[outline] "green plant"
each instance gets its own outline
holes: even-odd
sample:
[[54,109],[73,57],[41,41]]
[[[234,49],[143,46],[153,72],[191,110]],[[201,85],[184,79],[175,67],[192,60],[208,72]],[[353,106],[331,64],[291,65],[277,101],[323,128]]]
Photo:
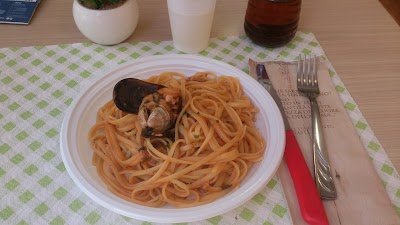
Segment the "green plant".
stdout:
[[93,9],[101,9],[112,8],[118,6],[118,5],[123,3],[126,0],[79,0],[82,5],[88,8]]

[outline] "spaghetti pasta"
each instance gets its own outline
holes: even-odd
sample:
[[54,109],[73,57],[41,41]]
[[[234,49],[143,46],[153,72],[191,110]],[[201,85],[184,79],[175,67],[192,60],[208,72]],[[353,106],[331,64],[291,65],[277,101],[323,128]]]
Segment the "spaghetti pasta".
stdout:
[[188,78],[181,74],[174,72],[168,72],[149,78],[147,82],[161,84],[167,87],[172,87],[180,89],[183,106],[175,122],[175,140],[164,137],[142,138],[141,133],[141,127],[138,122],[137,115],[124,113],[115,106],[114,102],[110,101],[98,110],[96,123],[92,127],[88,135],[93,153],[92,163],[96,166],[98,174],[110,191],[124,199],[142,205],[153,207],[159,207],[166,204],[170,204],[176,207],[191,207],[211,202],[232,190],[237,188],[254,163],[261,160],[265,149],[266,143],[255,127],[255,114],[258,110],[244,93],[238,79],[227,76],[217,76],[210,72],[199,72]]

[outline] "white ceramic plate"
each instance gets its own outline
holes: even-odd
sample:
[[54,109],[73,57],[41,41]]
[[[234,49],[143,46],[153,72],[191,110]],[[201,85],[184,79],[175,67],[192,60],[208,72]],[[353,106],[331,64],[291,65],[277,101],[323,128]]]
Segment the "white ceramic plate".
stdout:
[[[284,150],[285,137],[282,117],[274,101],[262,86],[249,76],[238,69],[222,62],[203,57],[188,55],[167,55],[141,58],[130,63],[126,63],[121,66],[106,73],[91,85],[81,92],[79,96],[75,98],[71,106],[66,113],[61,129],[60,142],[62,159],[69,174],[79,188],[92,199],[102,206],[117,213],[136,219],[153,222],[175,223],[182,222],[190,222],[208,218],[225,213],[239,206],[249,200],[262,189],[275,173],[281,161]],[[121,79],[131,77],[142,79],[167,71],[177,71],[189,76],[199,71],[212,71],[220,75],[227,75],[239,78],[245,92],[260,110],[256,117],[256,126],[266,140],[267,146],[263,160],[255,165],[243,181],[238,189],[206,205],[188,208],[175,208],[168,206],[161,208],[154,208],[138,205],[119,198],[109,191],[99,177],[94,166],[91,164],[92,152],[87,138],[90,127],[94,124],[97,110],[111,98],[114,85]]]

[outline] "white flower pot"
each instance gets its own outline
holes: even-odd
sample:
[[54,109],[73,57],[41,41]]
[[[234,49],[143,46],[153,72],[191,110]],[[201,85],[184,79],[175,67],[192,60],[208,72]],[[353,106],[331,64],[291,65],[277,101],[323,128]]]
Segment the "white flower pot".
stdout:
[[76,24],[81,33],[93,42],[104,45],[112,45],[120,43],[130,37],[137,25],[139,17],[139,12],[137,0],[128,0],[122,5],[114,9],[100,10],[89,9],[81,5],[78,0],[74,0],[73,5],[73,17]]

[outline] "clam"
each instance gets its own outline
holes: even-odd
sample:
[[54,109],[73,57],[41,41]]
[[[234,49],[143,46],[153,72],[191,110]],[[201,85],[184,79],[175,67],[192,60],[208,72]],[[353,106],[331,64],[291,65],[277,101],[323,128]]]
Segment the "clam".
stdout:
[[162,85],[150,83],[133,78],[129,78],[122,80],[115,85],[113,95],[114,102],[119,109],[127,113],[137,114],[139,123],[142,128],[141,136],[145,138],[158,137],[164,136],[171,133],[169,129],[173,129],[176,119],[181,109],[181,103],[180,90],[174,88],[166,87]]

